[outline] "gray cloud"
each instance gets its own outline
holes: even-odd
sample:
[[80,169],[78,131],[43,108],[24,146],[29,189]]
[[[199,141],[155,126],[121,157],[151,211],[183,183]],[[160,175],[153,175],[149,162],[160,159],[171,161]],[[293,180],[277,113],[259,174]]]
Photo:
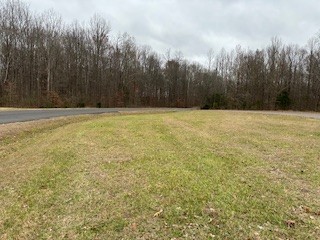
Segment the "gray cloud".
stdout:
[[278,36],[286,43],[294,43],[303,45],[320,30],[320,3],[316,0],[270,0],[266,1],[260,0],[153,0],[123,0],[119,1],[111,0],[29,0],[30,6],[33,10],[40,12],[51,7],[67,21],[77,20],[86,22],[94,13],[98,13],[109,21],[114,35],[126,32],[135,37],[139,44],[148,45],[160,53],[164,53],[169,47],[173,51],[182,51],[187,58],[193,60],[203,59],[210,48],[217,52],[223,47],[228,50],[232,49],[239,44],[245,48],[260,48],[266,46],[274,36]]

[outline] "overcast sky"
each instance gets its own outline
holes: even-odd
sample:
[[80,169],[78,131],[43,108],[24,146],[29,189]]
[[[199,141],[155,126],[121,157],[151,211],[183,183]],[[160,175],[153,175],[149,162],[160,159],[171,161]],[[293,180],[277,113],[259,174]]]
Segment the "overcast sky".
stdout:
[[245,48],[255,49],[264,47],[269,44],[272,37],[277,36],[281,38],[283,43],[292,43],[304,46],[309,39],[319,33],[320,27],[320,0],[187,0],[26,0],[32,10],[40,13],[51,8],[58,12],[66,22],[71,22],[76,19],[81,22],[89,20],[96,12],[104,17],[111,25],[111,33],[114,37],[119,33],[127,32],[134,37],[139,45],[149,45],[157,52],[164,53],[170,48],[172,52],[181,51],[186,59],[203,61],[207,53],[212,48],[216,54],[223,47],[227,50],[233,49],[237,44]]

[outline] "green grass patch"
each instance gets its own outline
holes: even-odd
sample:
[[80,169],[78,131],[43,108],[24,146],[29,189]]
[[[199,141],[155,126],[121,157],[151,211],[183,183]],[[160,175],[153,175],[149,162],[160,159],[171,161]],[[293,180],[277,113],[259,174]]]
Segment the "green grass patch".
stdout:
[[286,116],[273,116],[227,111],[189,111],[173,113],[108,116],[74,122],[27,131],[17,137],[7,137],[6,142],[0,144],[0,177],[0,239],[209,239],[317,239],[320,234],[320,167],[320,122],[316,120]]

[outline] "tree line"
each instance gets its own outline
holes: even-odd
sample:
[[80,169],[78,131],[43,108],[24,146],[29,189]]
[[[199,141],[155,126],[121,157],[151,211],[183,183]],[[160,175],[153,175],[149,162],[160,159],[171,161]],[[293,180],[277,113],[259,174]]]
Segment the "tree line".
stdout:
[[110,38],[110,27],[106,20],[97,14],[86,25],[76,22],[66,25],[54,12],[49,11],[39,15],[32,13],[26,4],[17,0],[11,0],[1,3],[0,12],[0,106],[33,107],[138,107],[142,106],[159,107],[193,107],[229,109],[268,109],[320,110],[320,36],[312,38],[305,47],[282,44],[279,39],[273,38],[270,44],[263,49],[254,50],[244,49],[239,46],[228,52],[222,49],[218,54],[209,51],[206,65],[188,61],[182,57],[182,53],[170,54],[170,52],[160,55],[147,46],[139,46],[129,34],[123,34],[114,39]]

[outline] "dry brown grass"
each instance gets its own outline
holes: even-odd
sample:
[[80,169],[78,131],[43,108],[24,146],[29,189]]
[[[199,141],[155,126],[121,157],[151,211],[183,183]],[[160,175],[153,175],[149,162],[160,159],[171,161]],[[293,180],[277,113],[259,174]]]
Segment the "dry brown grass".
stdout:
[[17,109],[15,108],[10,108],[0,107],[0,111],[9,111]]

